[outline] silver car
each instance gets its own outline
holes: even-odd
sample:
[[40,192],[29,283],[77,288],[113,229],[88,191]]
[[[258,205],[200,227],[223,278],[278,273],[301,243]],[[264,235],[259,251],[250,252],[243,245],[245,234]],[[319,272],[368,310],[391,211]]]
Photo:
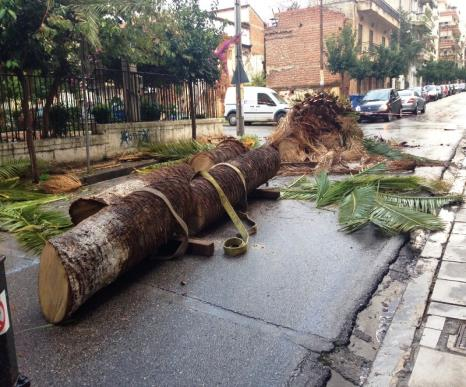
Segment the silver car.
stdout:
[[402,101],[402,112],[410,112],[414,114],[425,113],[426,109],[426,103],[425,99],[421,97],[417,91],[413,90],[403,90],[398,92],[400,96]]

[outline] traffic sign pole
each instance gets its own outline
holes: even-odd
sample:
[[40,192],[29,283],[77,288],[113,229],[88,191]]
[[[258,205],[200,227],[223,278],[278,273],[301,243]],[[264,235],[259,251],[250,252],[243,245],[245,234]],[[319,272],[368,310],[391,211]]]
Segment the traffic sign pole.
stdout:
[[18,369],[13,329],[10,310],[8,302],[8,296],[5,271],[5,256],[0,256],[0,350],[0,386],[11,387],[30,387],[30,381],[25,377],[19,374]]

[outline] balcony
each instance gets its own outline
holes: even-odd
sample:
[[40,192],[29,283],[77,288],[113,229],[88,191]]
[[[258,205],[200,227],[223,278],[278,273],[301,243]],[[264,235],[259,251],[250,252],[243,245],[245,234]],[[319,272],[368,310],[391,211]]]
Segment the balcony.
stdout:
[[424,27],[431,31],[432,31],[434,27],[434,23],[432,19],[428,18],[424,13],[420,13],[412,15],[411,20],[411,24],[415,26]]
[[433,9],[438,7],[438,5],[437,0],[419,0],[419,3],[422,7],[422,5],[429,4],[432,10]]
[[387,23],[393,28],[399,28],[400,24],[400,14],[384,0],[358,0],[357,4],[357,8],[358,12],[362,14],[366,14],[383,21]]

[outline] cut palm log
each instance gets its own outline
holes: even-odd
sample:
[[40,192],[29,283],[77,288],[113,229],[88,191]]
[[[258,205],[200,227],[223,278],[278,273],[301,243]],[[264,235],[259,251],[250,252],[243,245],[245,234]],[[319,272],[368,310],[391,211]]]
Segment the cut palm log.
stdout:
[[[146,191],[136,191],[99,211],[62,235],[51,239],[46,245],[42,253],[39,272],[39,298],[42,311],[47,321],[54,323],[59,323],[71,315],[90,297],[98,291],[111,283],[123,273],[144,259],[154,255],[161,247],[174,238],[174,234],[181,228],[165,203],[158,197]],[[179,216],[185,221],[201,217],[195,223],[198,230],[223,217],[224,211],[216,191],[205,179],[199,176],[192,180],[182,171],[172,170],[172,174],[149,185],[150,188],[157,189],[166,196]],[[275,175],[279,168],[279,152],[273,148],[268,146],[248,152],[230,162],[243,173],[249,193]],[[219,183],[233,205],[240,203],[244,196],[244,185],[236,171],[224,164],[212,169],[211,173]]]
[[168,176],[173,172],[177,173],[181,171],[192,178],[196,172],[203,170],[207,170],[216,163],[224,162],[232,159],[243,153],[247,152],[247,148],[239,141],[232,138],[228,138],[220,143],[215,149],[208,151],[199,153],[190,160],[188,164],[183,163],[178,165],[159,169],[145,175],[137,175],[133,178],[115,186],[103,191],[97,195],[78,199],[71,204],[69,211],[72,222],[76,225],[83,220],[99,211],[106,206],[114,204],[121,198],[143,187],[154,184]]
[[248,151],[247,147],[241,142],[233,138],[227,138],[220,143],[216,148],[210,151],[205,151],[193,156],[190,160],[189,163],[195,172],[206,171],[210,169],[213,165],[230,160]]
[[[247,193],[250,193],[276,175],[280,167],[280,156],[278,151],[274,148],[270,146],[264,146],[239,156],[228,163],[238,168],[244,177],[246,184]],[[225,214],[224,210],[216,190],[208,181],[201,177],[196,177],[191,184],[193,195],[193,212],[188,224],[192,233],[195,234],[222,218]],[[219,164],[208,171],[218,183],[225,193],[231,204],[235,206],[242,203],[245,199],[245,192],[243,182],[237,172],[232,168],[226,165]]]
[[194,177],[194,170],[187,164],[184,163],[177,165],[156,170],[146,175],[137,175],[136,177],[109,188],[94,196],[77,199],[70,205],[69,212],[73,224],[77,225],[85,219],[101,210],[105,207],[116,203],[129,194],[148,186],[156,185],[171,176],[176,175],[184,176],[188,182]]
[[[39,273],[39,300],[45,318],[52,323],[58,323],[71,314],[91,296],[100,289],[108,285],[124,272],[145,258],[155,253],[159,247],[167,243],[179,226],[165,203],[159,198],[149,192],[138,191],[118,200],[117,204],[108,206],[65,233],[48,241],[42,252]],[[172,170],[172,175],[148,186],[158,190],[166,196],[179,216],[186,220],[190,211],[192,198],[189,178],[183,173]]]

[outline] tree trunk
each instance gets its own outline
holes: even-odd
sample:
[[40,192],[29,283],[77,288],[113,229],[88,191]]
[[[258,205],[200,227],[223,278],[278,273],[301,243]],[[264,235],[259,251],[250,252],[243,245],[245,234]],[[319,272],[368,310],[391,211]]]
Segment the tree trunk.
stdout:
[[[93,217],[87,219],[71,230],[60,236],[51,239],[46,245],[41,256],[39,275],[39,297],[42,311],[48,322],[59,323],[76,311],[86,300],[102,288],[108,285],[133,266],[152,255],[165,244],[180,227],[164,202],[150,193],[138,191],[123,198],[115,205],[106,207]],[[191,218],[199,229],[223,217],[224,211],[215,189],[200,175],[190,183],[185,174],[174,174],[149,186],[165,194],[179,216],[186,221]],[[248,192],[265,182],[276,174],[279,168],[280,160],[278,151],[270,146],[264,146],[236,158],[232,163],[240,169],[245,178]],[[243,183],[234,170],[226,166],[218,166],[211,170],[211,174],[216,178],[233,205],[239,204],[244,196]],[[200,221],[195,221],[197,216],[203,217]]]
[[70,207],[69,211],[72,221],[75,225],[109,205],[117,203],[119,199],[135,191],[165,178],[173,173],[181,173],[192,178],[196,172],[209,170],[215,164],[227,161],[232,159],[247,151],[245,147],[241,142],[231,138],[223,141],[214,149],[210,151],[202,152],[192,157],[188,164],[182,164],[153,171],[152,173],[145,175],[138,175],[134,178],[110,188],[97,195],[86,198],[81,198],[73,202]]
[[46,100],[44,105],[43,116],[43,138],[47,138],[49,136],[50,122],[50,110],[54,99],[57,94],[61,79],[61,76],[55,76],[50,89],[47,95]]
[[34,142],[33,134],[33,130],[31,124],[32,119],[29,104],[31,97],[30,78],[21,71],[17,71],[17,75],[20,81],[21,86],[22,90],[22,96],[21,103],[23,118],[23,129],[26,134],[26,141],[31,164],[32,179],[34,183],[39,183],[39,177],[37,165],[37,161]]
[[[274,148],[270,146],[264,146],[239,156],[229,162],[241,171],[245,179],[248,193],[249,193],[275,176],[280,167],[280,156],[278,151]],[[191,183],[193,195],[193,201],[192,205],[193,209],[192,215],[188,223],[190,229],[193,234],[197,233],[216,222],[224,216],[225,212],[215,189],[208,181],[202,178],[196,178]],[[232,168],[225,165],[218,165],[209,171],[224,191],[230,202],[234,206],[240,203],[244,200],[244,188],[241,179],[238,175]]]
[[196,172],[209,170],[213,165],[232,159],[246,152],[247,152],[247,148],[239,141],[233,138],[228,138],[220,143],[216,148],[210,151],[202,152],[194,156],[190,159],[189,163],[194,170]]
[[195,104],[195,100],[193,82],[189,81],[188,83],[189,95],[189,106],[191,119],[192,133],[192,139],[196,139],[197,137],[197,130],[196,117]]

